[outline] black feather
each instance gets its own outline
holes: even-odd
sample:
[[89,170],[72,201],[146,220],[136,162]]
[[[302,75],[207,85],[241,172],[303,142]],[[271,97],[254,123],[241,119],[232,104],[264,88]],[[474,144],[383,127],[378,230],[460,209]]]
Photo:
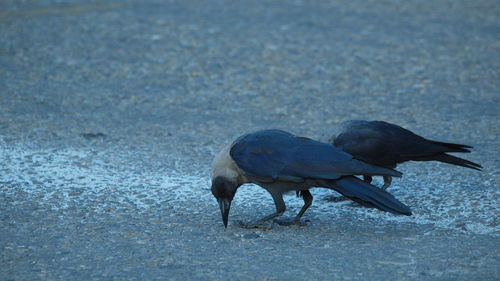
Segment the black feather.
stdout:
[[337,129],[337,134],[330,142],[341,149],[351,154],[354,158],[370,164],[391,168],[395,168],[400,163],[408,161],[438,161],[461,166],[478,170],[483,167],[479,164],[463,159],[445,154],[448,152],[454,152],[469,153],[472,146],[460,144],[435,141],[426,139],[408,130],[397,125],[382,121],[374,121],[352,120],[341,123]]
[[409,216],[412,214],[410,208],[398,200],[392,195],[384,190],[376,187],[353,176],[349,176],[332,182],[331,188],[342,194],[346,197],[367,207],[373,207],[378,209],[396,214],[400,214]]
[[332,145],[301,137],[297,137],[287,132],[276,130],[264,130],[245,135],[234,142],[230,151],[230,155],[240,169],[250,176],[266,181],[287,180],[294,182],[301,182],[300,178],[336,179],[344,175],[383,175],[400,177],[401,173],[394,170],[378,167],[355,160],[347,153]]

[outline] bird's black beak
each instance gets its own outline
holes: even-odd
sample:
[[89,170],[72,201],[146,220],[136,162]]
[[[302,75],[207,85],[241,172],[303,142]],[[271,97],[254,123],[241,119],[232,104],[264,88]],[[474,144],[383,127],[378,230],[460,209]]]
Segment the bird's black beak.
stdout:
[[219,198],[218,201],[220,207],[222,218],[225,228],[227,228],[229,213],[231,204],[231,200]]

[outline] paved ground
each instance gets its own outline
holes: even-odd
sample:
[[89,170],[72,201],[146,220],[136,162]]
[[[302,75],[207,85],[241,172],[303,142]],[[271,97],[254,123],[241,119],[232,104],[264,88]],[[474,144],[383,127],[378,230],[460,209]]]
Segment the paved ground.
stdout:
[[[365,280],[496,280],[500,274],[499,168],[500,6],[497,1],[76,1],[0,1],[0,280]],[[394,121],[432,139],[470,144],[476,147],[466,158],[484,165],[484,173],[436,163],[411,163],[400,166],[405,178],[396,180],[391,192],[413,209],[414,217],[402,217],[324,200],[333,192],[314,190],[314,206],[304,215],[309,222],[306,227],[274,227],[266,230],[241,230],[234,221],[255,219],[272,211],[272,199],[257,186],[243,186],[233,204],[229,228],[224,230],[217,205],[209,190],[209,166],[214,153],[241,133],[264,128],[280,128],[314,138],[340,121],[355,118]],[[289,195],[287,216],[292,217],[300,206],[301,201]]]

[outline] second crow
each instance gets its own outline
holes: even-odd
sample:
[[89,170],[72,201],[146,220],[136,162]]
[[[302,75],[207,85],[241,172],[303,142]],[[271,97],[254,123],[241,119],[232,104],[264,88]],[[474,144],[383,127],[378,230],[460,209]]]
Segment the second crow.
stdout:
[[[354,158],[367,163],[387,168],[396,168],[397,164],[408,161],[437,161],[478,170],[481,170],[482,166],[476,163],[454,156],[447,154],[449,152],[456,152],[469,153],[471,146],[460,144],[435,141],[424,138],[408,130],[397,125],[382,121],[349,120],[339,124],[331,134],[327,135],[327,142],[354,156]],[[390,175],[385,175],[383,189],[389,187],[392,179]],[[364,177],[367,182],[371,182],[372,177],[368,175]]]

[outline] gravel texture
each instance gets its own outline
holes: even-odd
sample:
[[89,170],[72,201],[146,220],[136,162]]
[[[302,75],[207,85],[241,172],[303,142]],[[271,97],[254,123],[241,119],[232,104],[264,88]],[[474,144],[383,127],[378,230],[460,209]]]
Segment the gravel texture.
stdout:
[[[496,1],[297,1],[97,1],[58,0],[22,1],[0,1],[0,280],[498,280],[500,273],[499,119],[500,113],[500,4]],[[241,134],[258,129],[276,128],[311,137],[319,136],[335,124],[346,119],[384,120],[394,122],[431,139],[474,145],[474,152],[463,156],[486,167],[483,172],[437,163],[407,163],[398,167],[405,177],[395,180],[390,192],[413,209],[414,216],[404,217],[326,200],[334,192],[314,189],[315,201],[303,218],[309,222],[304,227],[271,225],[268,229],[249,230],[238,227],[236,220],[250,221],[273,211],[272,199],[259,186],[243,186],[234,200],[228,230],[223,228],[217,203],[210,193],[209,166],[215,152]],[[301,200],[288,195],[286,216],[292,218],[301,206]]]

